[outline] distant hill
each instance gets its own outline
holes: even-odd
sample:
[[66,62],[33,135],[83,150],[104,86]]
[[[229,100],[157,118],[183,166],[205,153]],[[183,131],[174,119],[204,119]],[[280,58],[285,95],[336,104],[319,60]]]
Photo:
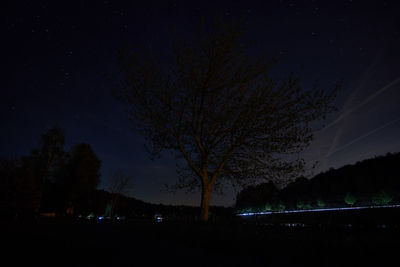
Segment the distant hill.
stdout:
[[351,165],[347,165],[337,169],[331,169],[325,172],[319,174],[310,179],[304,177],[300,177],[279,191],[273,183],[265,183],[255,186],[251,186],[242,190],[237,196],[236,208],[244,210],[253,209],[257,210],[280,209],[299,209],[319,207],[337,207],[349,205],[351,197],[355,201],[354,205],[369,205],[399,202],[400,198],[400,153],[390,154],[384,156],[380,156],[362,161]]
[[[148,203],[134,198],[121,195],[118,201],[115,214],[129,218],[146,219],[153,219],[155,214],[161,215],[164,219],[179,220],[196,220],[200,212],[200,208],[198,207],[179,205],[169,205]],[[92,211],[95,215],[100,216],[104,214],[110,199],[110,193],[103,190],[97,190],[92,198],[93,203],[92,207]],[[210,209],[210,220],[216,219],[227,218],[233,215],[233,209],[231,208],[212,206]]]

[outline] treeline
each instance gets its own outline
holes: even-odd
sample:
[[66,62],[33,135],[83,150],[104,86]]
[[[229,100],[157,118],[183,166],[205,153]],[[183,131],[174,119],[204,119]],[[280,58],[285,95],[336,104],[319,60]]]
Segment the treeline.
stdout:
[[69,152],[64,150],[65,140],[64,130],[56,125],[42,135],[38,148],[32,150],[29,154],[20,158],[8,159],[0,159],[0,202],[1,216],[10,218],[29,217],[35,217],[44,212],[51,212],[60,215],[71,215],[77,212],[84,212],[93,209],[94,201],[91,199],[100,181],[100,172],[101,162],[95,154],[89,144],[82,143],[74,145]]
[[[153,220],[156,215],[162,216],[163,220],[172,221],[195,221],[199,219],[200,207],[195,206],[177,205],[170,205],[149,203],[127,196],[121,195],[115,211],[115,216],[122,216],[128,219],[138,219]],[[99,189],[95,194],[96,204],[97,208],[93,210],[94,215],[100,216],[104,214],[107,209],[107,205],[109,205],[110,193]],[[234,209],[220,206],[210,206],[209,215],[211,221],[228,219],[234,217]]]
[[[94,152],[89,144],[82,143],[74,145],[69,151],[65,151],[65,137],[64,130],[58,126],[54,126],[42,135],[37,148],[31,150],[29,154],[18,158],[0,158],[0,218],[19,219],[36,218],[40,216],[73,217],[86,217],[90,214],[97,216],[122,216],[128,218],[154,219],[154,214],[160,214],[164,219],[181,220],[196,220],[199,213],[199,207],[165,205],[148,203],[124,195],[123,190],[119,191],[107,190],[99,190],[101,161]],[[232,215],[234,210],[221,207],[211,207],[210,214],[213,218],[222,216],[226,217]],[[110,177],[114,185],[121,186],[120,176]],[[111,215],[109,210],[113,199],[118,199]]]
[[389,154],[358,162],[353,165],[347,165],[338,169],[333,169],[319,174],[310,179],[303,177],[298,178],[280,190],[271,182],[261,184],[254,186],[250,186],[244,189],[237,195],[236,204],[237,211],[259,211],[282,210],[305,209],[329,207],[340,207],[358,205],[379,205],[393,203],[399,201],[400,197],[400,153],[393,154]]

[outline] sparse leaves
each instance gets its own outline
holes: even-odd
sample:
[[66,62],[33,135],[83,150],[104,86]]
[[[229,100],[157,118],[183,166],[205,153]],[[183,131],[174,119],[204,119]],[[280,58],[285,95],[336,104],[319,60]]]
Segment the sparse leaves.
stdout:
[[298,78],[292,75],[285,80],[280,80],[270,77],[270,71],[277,63],[276,56],[253,58],[245,53],[242,44],[242,30],[239,24],[231,23],[216,23],[206,35],[200,37],[200,42],[177,42],[174,48],[175,61],[163,68],[151,57],[138,56],[134,51],[124,48],[119,52],[119,64],[121,72],[121,85],[115,92],[118,98],[128,105],[130,119],[146,138],[154,155],[165,149],[175,151],[177,158],[182,158],[191,171],[187,174],[198,180],[203,192],[211,191],[217,180],[220,185],[224,180],[241,186],[255,181],[260,178],[271,179],[280,179],[298,174],[304,168],[304,163],[301,159],[289,160],[288,155],[299,154],[312,140],[313,128],[309,125],[313,120],[321,119],[334,108],[330,104],[335,94],[327,94],[325,90],[314,88],[307,90],[301,87]]
[[115,212],[119,197],[128,193],[132,186],[132,177],[131,177],[120,171],[114,173],[109,177],[106,189],[108,191],[111,193],[110,208],[110,217],[113,218]]

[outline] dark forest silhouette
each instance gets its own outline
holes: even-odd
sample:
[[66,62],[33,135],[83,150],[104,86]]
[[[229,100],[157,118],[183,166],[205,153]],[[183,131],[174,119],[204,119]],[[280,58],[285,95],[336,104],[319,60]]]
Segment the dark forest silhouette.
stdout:
[[271,182],[248,187],[244,189],[237,195],[236,208],[241,211],[258,211],[319,208],[326,207],[339,207],[357,205],[379,205],[391,203],[399,200],[400,194],[400,171],[399,167],[400,161],[400,153],[390,154],[384,156],[380,156],[362,161],[352,165],[347,165],[337,169],[331,169],[325,172],[318,174],[311,179],[300,177],[280,190]]
[[[1,216],[11,218],[31,218],[36,217],[40,214],[53,214],[57,216],[67,216],[76,217],[80,215],[85,217],[90,214],[98,216],[104,215],[107,207],[113,199],[118,198],[118,204],[113,209],[113,215],[139,219],[153,219],[155,214],[160,214],[165,218],[176,220],[194,220],[199,219],[199,207],[163,205],[147,203],[132,197],[128,197],[122,192],[110,192],[97,189],[100,179],[99,169],[101,162],[88,144],[75,144],[69,152],[64,151],[65,136],[62,129],[55,126],[42,135],[38,148],[32,150],[30,154],[17,159],[0,159]],[[400,171],[398,167],[400,160],[400,153],[390,154],[381,156],[321,173],[310,179],[300,177],[280,190],[271,182],[244,188],[237,196],[236,211],[258,211],[320,208],[325,207],[338,207],[358,205],[379,205],[398,202],[400,197]],[[210,212],[210,218],[232,218],[234,209],[212,206]]]
[[[107,206],[118,198],[118,205],[114,205],[111,217],[119,215],[130,218],[152,219],[154,215],[158,213],[169,219],[178,220],[192,220],[199,219],[200,207],[177,206],[147,203],[128,196],[121,191],[110,190],[106,191],[97,189],[100,179],[99,171],[101,162],[94,153],[89,144],[75,144],[70,151],[64,151],[65,138],[63,129],[55,126],[42,135],[38,148],[31,151],[29,155],[16,159],[0,159],[1,216],[9,218],[33,218],[41,214],[52,214],[56,216],[68,216],[75,217],[79,215],[86,216],[91,213],[99,216],[104,215]],[[280,190],[271,182],[246,187],[237,196],[236,211],[271,211],[295,209],[307,209],[327,207],[338,207],[358,205],[379,205],[398,202],[400,197],[400,171],[398,167],[400,162],[400,153],[390,154],[366,160],[321,173],[310,179],[301,176]],[[233,209],[213,206],[210,212],[211,218],[221,217],[232,218]]]
[[[200,212],[198,207],[152,204],[126,196],[126,183],[130,183],[131,178],[120,173],[115,178],[125,178],[121,179],[110,179],[107,190],[99,190],[101,161],[95,154],[89,144],[75,144],[69,152],[64,150],[65,137],[63,128],[54,126],[42,135],[37,149],[33,149],[28,155],[13,159],[0,158],[0,204],[1,212],[0,217],[11,219],[31,219],[39,216],[64,217],[76,218],[81,215],[84,219],[91,214],[96,217],[106,215],[107,206],[112,206],[109,217],[113,218],[117,216],[140,219],[153,219],[156,213],[168,218],[178,220],[195,220]],[[222,214],[226,217],[233,214],[233,210],[221,207],[211,207],[210,215],[214,218],[216,214]]]
[[82,143],[74,145],[69,152],[64,151],[65,138],[63,129],[57,126],[54,126],[42,135],[38,148],[31,151],[29,155],[16,159],[0,159],[0,184],[1,196],[0,203],[2,212],[1,216],[12,218],[17,218],[21,217],[28,218],[36,217],[40,213],[48,213],[60,215],[72,215],[76,213],[84,212],[92,208],[93,203],[90,199],[100,181],[100,171],[101,162],[95,154],[89,144]]

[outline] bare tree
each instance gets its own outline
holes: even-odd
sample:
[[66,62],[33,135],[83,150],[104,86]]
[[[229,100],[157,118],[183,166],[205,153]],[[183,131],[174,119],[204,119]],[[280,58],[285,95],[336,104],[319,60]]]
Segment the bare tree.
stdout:
[[110,176],[108,180],[108,183],[106,187],[106,190],[110,192],[111,196],[110,205],[110,217],[113,218],[119,197],[128,193],[129,189],[131,189],[132,185],[132,177],[128,176],[122,172],[116,172]]
[[296,172],[304,168],[304,161],[296,156],[296,160],[289,160],[289,155],[298,155],[312,140],[313,129],[309,123],[322,118],[335,108],[330,105],[335,95],[314,86],[308,90],[302,89],[298,78],[293,75],[283,79],[272,79],[271,70],[277,63],[276,58],[254,58],[244,53],[241,24],[218,22],[201,34],[196,35],[199,39],[192,42],[177,41],[173,48],[174,61],[167,67],[148,56],[123,46],[119,52],[119,64],[121,72],[117,79],[118,85],[114,91],[117,97],[128,106],[129,118],[139,131],[147,138],[150,152],[156,155],[165,149],[175,152],[181,177],[177,184],[181,186],[199,186],[201,190],[201,219],[207,222],[210,194],[212,190],[228,181],[236,185],[243,185],[262,178],[275,180]]

